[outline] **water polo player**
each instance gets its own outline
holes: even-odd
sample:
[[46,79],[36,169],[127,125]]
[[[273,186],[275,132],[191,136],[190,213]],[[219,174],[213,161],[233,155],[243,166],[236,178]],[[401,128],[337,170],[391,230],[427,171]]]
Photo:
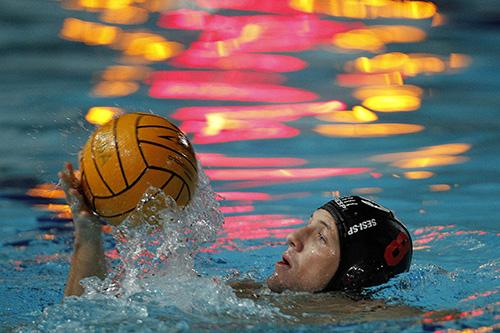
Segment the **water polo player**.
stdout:
[[[267,281],[268,286],[272,291],[281,292],[285,290],[315,292],[324,292],[336,290],[355,290],[384,283],[394,276],[409,269],[412,256],[412,244],[409,232],[391,211],[367,199],[355,195],[332,200],[316,210],[307,224],[288,235],[288,248],[283,255],[281,261],[276,263],[274,272]],[[85,204],[80,189],[80,181],[73,171],[72,166],[68,163],[63,171],[59,173],[60,180],[73,213],[75,225],[75,248],[72,259],[65,295],[79,295],[84,291],[79,283],[82,278],[92,276],[105,277],[104,253],[101,238],[99,221]]]

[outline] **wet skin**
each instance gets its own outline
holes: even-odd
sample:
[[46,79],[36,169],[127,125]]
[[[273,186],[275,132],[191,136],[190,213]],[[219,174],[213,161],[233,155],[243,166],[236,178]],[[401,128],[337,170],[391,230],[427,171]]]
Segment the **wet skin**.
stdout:
[[288,248],[284,253],[281,261],[276,262],[274,273],[269,277],[267,282],[268,286],[272,291],[281,292],[285,290],[315,292],[323,290],[336,272],[339,266],[340,258],[339,234],[333,217],[326,211],[322,209],[318,209],[312,215],[307,225],[289,234],[287,238]]

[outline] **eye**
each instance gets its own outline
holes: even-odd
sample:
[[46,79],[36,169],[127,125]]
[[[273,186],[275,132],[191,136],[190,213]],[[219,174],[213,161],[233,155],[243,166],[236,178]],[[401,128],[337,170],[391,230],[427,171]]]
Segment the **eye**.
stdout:
[[322,233],[318,233],[318,239],[325,244],[327,243],[327,239],[326,238]]

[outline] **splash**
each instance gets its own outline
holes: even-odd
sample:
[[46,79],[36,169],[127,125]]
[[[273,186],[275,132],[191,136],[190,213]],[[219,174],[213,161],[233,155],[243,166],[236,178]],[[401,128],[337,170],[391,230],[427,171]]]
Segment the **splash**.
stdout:
[[183,208],[178,207],[172,198],[153,188],[146,192],[134,213],[127,220],[114,230],[116,248],[120,255],[119,263],[113,267],[107,278],[102,281],[95,277],[82,280],[86,292],[80,297],[69,297],[64,300],[64,304],[55,305],[45,309],[43,314],[28,331],[44,331],[59,332],[71,330],[75,332],[106,328],[113,332],[136,330],[151,330],[174,329],[178,331],[189,330],[194,322],[196,326],[219,327],[225,321],[229,324],[235,321],[253,323],[256,319],[280,317],[279,311],[270,305],[255,304],[252,300],[238,298],[232,289],[221,278],[201,276],[194,269],[195,256],[201,248],[214,240],[224,221],[215,192],[211,189],[208,178],[200,167],[197,192],[189,205]]

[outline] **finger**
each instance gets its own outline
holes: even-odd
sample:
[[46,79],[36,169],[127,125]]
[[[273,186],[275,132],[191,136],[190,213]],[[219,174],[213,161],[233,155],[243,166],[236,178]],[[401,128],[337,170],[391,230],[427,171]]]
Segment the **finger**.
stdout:
[[71,174],[73,173],[73,167],[71,162],[65,162],[65,167],[68,171],[70,175]]
[[78,212],[82,211],[87,210],[86,207],[85,202],[83,197],[79,191],[75,189],[71,189],[70,188],[69,193],[71,197],[71,203]]

